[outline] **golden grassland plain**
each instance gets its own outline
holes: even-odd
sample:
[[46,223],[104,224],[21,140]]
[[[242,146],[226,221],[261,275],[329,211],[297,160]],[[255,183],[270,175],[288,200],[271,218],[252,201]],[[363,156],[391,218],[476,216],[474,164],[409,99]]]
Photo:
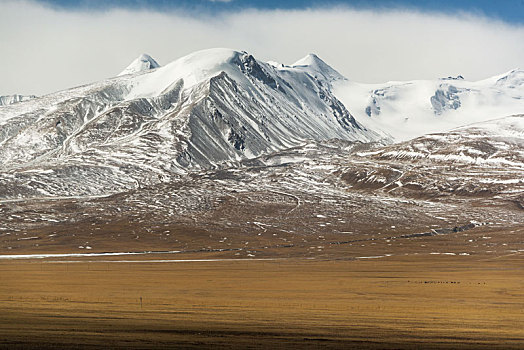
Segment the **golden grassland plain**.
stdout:
[[158,259],[173,259],[173,256],[155,256],[156,262],[143,257],[131,262],[119,262],[107,260],[48,261],[38,260],[0,262],[0,347],[17,349],[26,348],[240,348],[346,348],[418,349],[422,348],[505,349],[524,349],[524,257],[520,253],[494,257],[487,255],[465,256],[428,255],[420,256],[395,256],[378,259],[344,260],[301,259],[204,261],[196,262],[158,262]]

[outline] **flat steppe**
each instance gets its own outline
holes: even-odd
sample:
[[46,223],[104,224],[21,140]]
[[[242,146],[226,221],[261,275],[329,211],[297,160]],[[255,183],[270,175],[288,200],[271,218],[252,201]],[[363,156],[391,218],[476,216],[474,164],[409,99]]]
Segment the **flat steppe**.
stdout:
[[232,259],[226,255],[197,253],[180,256],[168,255],[98,258],[8,260],[0,261],[0,347],[13,349],[94,348],[239,348],[267,348],[452,349],[522,349],[524,345],[524,256],[519,252],[510,254],[440,255],[432,254],[393,256],[369,259],[326,258],[275,258],[271,260]]

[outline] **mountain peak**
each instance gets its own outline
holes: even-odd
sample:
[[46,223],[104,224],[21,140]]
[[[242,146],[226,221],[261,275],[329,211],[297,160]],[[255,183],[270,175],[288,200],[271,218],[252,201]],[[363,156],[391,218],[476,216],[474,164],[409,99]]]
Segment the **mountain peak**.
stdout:
[[333,68],[322,60],[318,55],[311,53],[301,59],[295,62],[292,66],[294,68],[302,69],[315,76],[321,75],[329,83],[339,80],[345,80],[346,78]]
[[314,66],[318,67],[323,66],[329,66],[321,59],[317,55],[313,53],[309,53],[304,57],[295,62],[292,66],[296,67],[297,66]]
[[152,57],[144,53],[137,58],[124,70],[118,75],[122,75],[131,74],[140,72],[155,69],[161,67]]
[[163,66],[149,74],[144,74],[136,78],[140,83],[133,91],[129,97],[148,96],[153,96],[159,94],[178,80],[183,80],[184,84],[184,88],[188,88],[213,77],[219,74],[223,71],[233,76],[240,71],[235,72],[234,62],[247,53],[224,48],[212,48],[191,53]]

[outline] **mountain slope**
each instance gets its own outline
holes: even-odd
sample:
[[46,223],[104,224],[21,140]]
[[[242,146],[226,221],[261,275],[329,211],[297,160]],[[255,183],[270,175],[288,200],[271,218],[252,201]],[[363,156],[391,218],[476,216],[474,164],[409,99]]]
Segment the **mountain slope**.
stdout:
[[[453,132],[429,135],[399,144],[371,149],[369,145],[338,140],[309,143],[253,159],[247,159],[229,168],[194,171],[177,179],[127,191],[102,198],[64,198],[0,201],[0,212],[4,219],[0,229],[0,246],[13,248],[12,253],[23,251],[46,253],[58,252],[83,252],[86,246],[92,247],[92,252],[167,251],[220,253],[247,257],[288,256],[290,250],[298,249],[295,256],[321,257],[332,248],[342,245],[338,257],[371,256],[442,253],[467,254],[510,254],[524,247],[521,237],[524,200],[522,115],[481,124],[477,124]],[[38,186],[38,182],[53,181],[54,174],[18,174],[21,187]],[[478,154],[478,161],[446,156],[461,153]],[[485,241],[492,236],[477,225],[499,232],[492,241]],[[372,254],[360,255],[359,248]],[[500,234],[502,228],[509,234]]]
[[302,144],[308,139],[319,140],[338,139],[366,142],[379,140],[382,136],[360,125],[322,82],[308,73],[307,69],[290,67],[279,69],[257,60],[247,53],[224,49],[212,49],[191,54],[163,67],[138,74],[130,74],[46,96],[23,104],[6,107],[0,111],[0,163],[5,170],[0,179],[3,188],[1,196],[6,197],[49,195],[65,196],[74,195],[96,195],[116,192],[165,180],[189,170],[222,167],[239,161]]
[[507,117],[473,124],[455,129],[448,132],[430,134],[400,143],[383,147],[379,149],[357,153],[353,164],[344,170],[344,180],[355,189],[363,188],[396,196],[403,196],[413,198],[446,198],[450,196],[475,197],[486,198],[484,205],[489,205],[496,199],[515,203],[524,208],[524,139],[524,114]]
[[375,153],[382,158],[409,159],[414,161],[421,159],[450,164],[458,163],[479,165],[487,167],[493,166],[512,167],[524,170],[524,114],[512,116],[464,126],[445,133],[436,133],[423,136],[404,143],[398,144],[394,147],[386,147],[387,151]]

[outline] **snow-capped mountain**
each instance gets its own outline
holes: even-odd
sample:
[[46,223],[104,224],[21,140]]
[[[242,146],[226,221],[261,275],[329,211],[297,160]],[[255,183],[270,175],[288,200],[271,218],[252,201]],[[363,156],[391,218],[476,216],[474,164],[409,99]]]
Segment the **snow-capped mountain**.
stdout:
[[206,169],[225,166],[242,160],[299,145],[310,139],[318,141],[332,139],[367,142],[380,140],[383,136],[359,124],[333,94],[325,79],[332,79],[336,72],[321,65],[274,66],[257,60],[247,53],[224,49],[212,49],[191,54],[162,67],[151,70],[153,60],[139,60],[132,63],[127,74],[93,84],[55,93],[23,104],[8,106],[0,110],[0,163],[4,171],[0,176],[3,197],[49,195],[62,196],[76,194],[106,194],[161,181],[193,169]]
[[[391,134],[398,140],[417,137],[429,132],[441,132],[474,122],[524,112],[524,71],[515,70],[503,75],[477,82],[467,82],[460,76],[431,81],[395,82],[383,84],[359,84],[348,80],[315,55],[310,54],[291,65],[258,61],[248,53],[225,49],[212,49],[193,53],[162,67],[149,55],[142,55],[134,61],[117,77],[17,103],[0,108],[0,197],[7,198],[48,196],[101,195],[166,181],[196,171],[237,166],[240,162],[305,144],[310,141],[324,141],[336,139],[353,142],[391,142]],[[452,147],[450,155],[461,151]]]
[[339,81],[334,88],[334,93],[346,106],[358,121],[368,126],[388,133],[399,141],[411,139],[429,133],[446,131],[464,125],[515,114],[524,113],[524,71],[516,69],[502,75],[475,82],[466,81],[462,76],[445,78],[433,81],[423,81],[391,82],[380,84],[363,84],[346,81]]
[[[125,73],[116,77],[0,108],[0,244],[11,249],[63,250],[92,248],[98,252],[143,250],[152,251],[181,246],[179,251],[245,252],[248,258],[277,247],[302,247],[307,257],[327,242],[334,247],[340,244],[376,245],[378,255],[390,254],[391,244],[400,239],[419,250],[418,238],[458,232],[490,221],[511,229],[521,226],[524,203],[524,114],[478,123],[478,121],[522,108],[522,71],[517,71],[472,84],[459,77],[433,81],[368,85],[352,83],[316,56],[311,54],[292,65],[260,62],[248,53],[224,49],[199,51],[158,68],[148,56],[134,61]],[[408,141],[391,144],[388,133],[401,138],[418,136]],[[279,241],[268,250],[267,236]],[[367,124],[383,130],[379,133]]]
[[28,100],[36,98],[36,96],[34,95],[23,95],[16,94],[12,95],[6,95],[0,96],[0,107],[9,105],[20,102],[28,101]]
[[121,75],[132,74],[159,68],[160,66],[152,57],[146,54],[142,54],[120,73],[119,76]]

